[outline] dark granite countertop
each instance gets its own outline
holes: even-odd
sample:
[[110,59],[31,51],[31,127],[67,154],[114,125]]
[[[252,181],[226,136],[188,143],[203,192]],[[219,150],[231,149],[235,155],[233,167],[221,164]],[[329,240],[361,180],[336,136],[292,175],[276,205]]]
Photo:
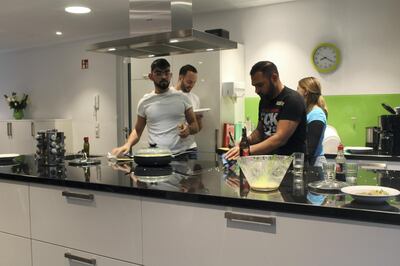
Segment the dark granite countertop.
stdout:
[[[356,154],[352,153],[345,152],[345,156],[347,159],[360,160],[370,160],[377,161],[396,162],[400,162],[400,156],[395,156],[383,154],[379,152],[373,151],[374,152]],[[325,154],[325,157],[329,159],[334,159],[336,156],[336,154]]]
[[[316,168],[306,169],[302,182],[294,181],[290,170],[286,175],[278,191],[269,192],[256,192],[250,189],[245,179],[241,181],[237,173],[225,170],[215,158],[214,154],[200,156],[203,160],[189,160],[173,161],[169,167],[155,169],[138,167],[132,162],[110,164],[104,157],[100,158],[102,164],[89,167],[77,167],[69,166],[67,160],[65,165],[54,167],[38,167],[32,156],[23,156],[16,158],[11,165],[0,164],[0,179],[84,189],[89,189],[114,193],[127,194],[190,202],[256,209],[353,220],[381,223],[400,225],[400,197],[394,198],[383,204],[377,205],[370,205],[356,202],[350,196],[342,194],[322,193],[308,190],[307,184],[320,178],[321,172]],[[364,170],[359,171],[358,183],[363,184],[388,186],[400,189],[400,171]]]

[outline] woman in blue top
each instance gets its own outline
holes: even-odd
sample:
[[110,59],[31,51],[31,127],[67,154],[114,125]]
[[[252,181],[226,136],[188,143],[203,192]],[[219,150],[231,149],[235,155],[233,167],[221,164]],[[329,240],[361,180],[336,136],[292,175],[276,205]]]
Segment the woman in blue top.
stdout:
[[321,87],[320,83],[316,78],[312,77],[307,77],[302,79],[298,83],[297,91],[304,97],[306,106],[307,118],[307,150],[308,158],[310,165],[322,167],[322,165],[326,160],[323,149],[322,143],[324,136],[327,120],[328,110],[324,99],[321,93]]

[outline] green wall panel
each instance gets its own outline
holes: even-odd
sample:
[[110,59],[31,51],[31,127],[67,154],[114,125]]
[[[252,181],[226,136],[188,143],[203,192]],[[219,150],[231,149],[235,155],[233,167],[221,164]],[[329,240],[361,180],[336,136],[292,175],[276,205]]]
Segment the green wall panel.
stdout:
[[[389,113],[381,107],[381,103],[387,103],[393,107],[400,106],[400,94],[382,94],[380,95],[345,95],[325,96],[329,111],[328,123],[337,129],[338,133],[341,138],[344,145],[347,146],[365,146],[365,127],[378,125],[378,116]],[[251,118],[252,122],[256,124],[257,122],[258,108],[259,97],[247,97],[245,100],[245,115]]]

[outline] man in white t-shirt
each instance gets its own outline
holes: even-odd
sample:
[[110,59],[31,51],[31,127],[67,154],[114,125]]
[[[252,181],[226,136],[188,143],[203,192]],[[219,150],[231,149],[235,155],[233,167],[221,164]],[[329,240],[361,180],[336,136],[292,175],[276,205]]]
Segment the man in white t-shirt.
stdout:
[[125,144],[123,146],[113,149],[112,154],[117,156],[129,152],[130,148],[138,142],[146,125],[148,129],[148,138],[149,144],[156,144],[157,147],[170,149],[172,153],[178,153],[186,151],[190,148],[185,140],[190,135],[196,134],[199,131],[198,126],[191,102],[187,96],[175,90],[169,88],[170,82],[172,75],[170,71],[170,65],[166,59],[157,59],[151,65],[151,72],[148,76],[153,82],[155,87],[154,91],[148,94],[144,95],[138,104],[137,120],[134,128]]
[[[179,74],[179,78],[176,86],[176,90],[180,91],[189,98],[192,104],[194,110],[199,109],[200,107],[200,100],[198,96],[191,91],[195,85],[197,81],[197,69],[193,66],[188,64],[181,67]],[[197,151],[197,145],[193,134],[184,140],[188,143],[190,149]],[[202,128],[202,115],[199,114],[195,116],[199,127],[199,132]]]

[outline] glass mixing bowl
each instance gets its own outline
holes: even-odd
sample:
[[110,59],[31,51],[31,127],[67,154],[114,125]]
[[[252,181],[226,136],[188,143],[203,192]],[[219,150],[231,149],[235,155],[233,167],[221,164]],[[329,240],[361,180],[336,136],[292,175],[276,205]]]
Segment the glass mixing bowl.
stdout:
[[243,173],[251,188],[251,189],[261,191],[272,191],[278,189],[293,159],[293,156],[273,155],[259,155],[257,156],[250,156],[240,157],[237,161]]

